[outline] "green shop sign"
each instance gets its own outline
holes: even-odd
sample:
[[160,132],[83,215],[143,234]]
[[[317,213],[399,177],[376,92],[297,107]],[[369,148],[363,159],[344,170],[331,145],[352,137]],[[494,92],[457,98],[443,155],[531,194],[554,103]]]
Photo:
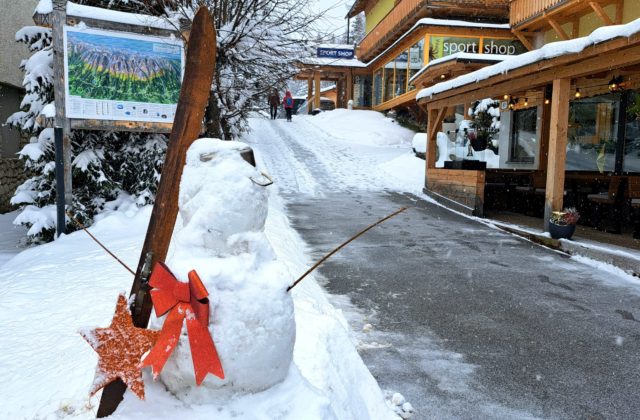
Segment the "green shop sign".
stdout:
[[481,37],[460,37],[430,36],[430,42],[429,59],[432,60],[448,56],[449,55],[462,52],[464,53],[485,54],[512,55],[521,54],[527,50],[518,40],[504,39],[484,38],[481,46]]

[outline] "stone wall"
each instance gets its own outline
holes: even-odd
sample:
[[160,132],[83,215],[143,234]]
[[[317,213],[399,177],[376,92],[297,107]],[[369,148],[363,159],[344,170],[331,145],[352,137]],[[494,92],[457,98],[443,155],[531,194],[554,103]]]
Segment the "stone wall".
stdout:
[[9,203],[9,202],[19,184],[20,185],[26,178],[24,171],[24,163],[22,160],[13,158],[0,159],[0,213],[4,213],[14,209]]

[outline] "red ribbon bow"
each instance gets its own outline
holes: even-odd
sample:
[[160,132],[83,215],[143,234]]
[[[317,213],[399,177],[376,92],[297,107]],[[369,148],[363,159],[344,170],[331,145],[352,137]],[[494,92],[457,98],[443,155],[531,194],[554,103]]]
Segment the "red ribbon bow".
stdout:
[[184,319],[186,319],[187,329],[197,385],[201,385],[208,372],[224,380],[224,372],[208,327],[209,321],[209,307],[208,292],[194,269],[188,273],[189,283],[184,283],[179,281],[164,263],[157,262],[151,275],[149,283],[153,288],[151,295],[156,315],[159,317],[169,312],[156,343],[142,363],[142,367],[151,366],[154,378],[158,376],[179,340]]

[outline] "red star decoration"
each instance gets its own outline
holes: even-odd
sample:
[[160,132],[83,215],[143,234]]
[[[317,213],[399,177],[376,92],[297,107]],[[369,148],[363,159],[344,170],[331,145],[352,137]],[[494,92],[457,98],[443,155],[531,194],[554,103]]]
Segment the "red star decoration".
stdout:
[[134,326],[127,304],[127,300],[124,295],[119,295],[115,313],[109,327],[81,331],[79,332],[98,354],[99,359],[95,377],[89,394],[93,395],[99,390],[119,377],[140,399],[144,399],[144,383],[142,379],[140,364],[142,356],[154,346],[160,332],[142,328],[138,328]]

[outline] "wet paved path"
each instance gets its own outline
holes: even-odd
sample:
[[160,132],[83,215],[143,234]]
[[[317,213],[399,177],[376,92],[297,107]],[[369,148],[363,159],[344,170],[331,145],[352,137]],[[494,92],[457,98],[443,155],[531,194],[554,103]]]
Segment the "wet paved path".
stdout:
[[[416,418],[504,419],[509,418],[633,419],[640,418],[640,285],[624,277],[592,267],[451,212],[413,196],[382,191],[364,191],[332,176],[331,167],[322,163],[316,153],[306,153],[299,169],[286,162],[301,146],[290,136],[283,142],[273,137],[268,145],[255,145],[272,172],[287,187],[282,189],[293,227],[301,234],[316,259],[365,226],[406,204],[412,208],[362,237],[326,263],[319,271],[336,305],[343,308],[360,343],[360,354],[383,389],[402,393],[417,409]],[[311,174],[316,184],[303,183],[304,174]],[[277,147],[281,156],[267,155]]]

